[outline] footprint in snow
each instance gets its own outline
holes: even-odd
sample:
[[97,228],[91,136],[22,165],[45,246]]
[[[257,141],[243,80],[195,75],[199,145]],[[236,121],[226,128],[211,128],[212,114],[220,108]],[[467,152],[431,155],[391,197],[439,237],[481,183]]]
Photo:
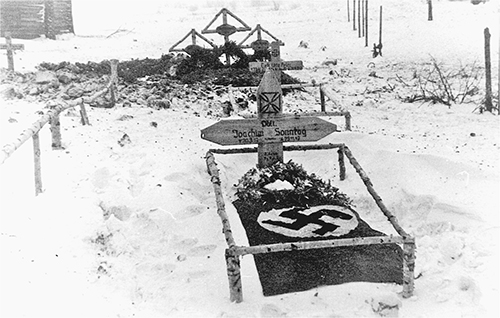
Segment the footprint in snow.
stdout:
[[185,238],[187,239],[174,238],[172,245],[173,248],[177,250],[186,250],[194,246],[198,243],[198,239],[194,238]]
[[188,256],[200,257],[207,256],[211,254],[216,250],[217,246],[218,245],[207,245],[197,246],[192,248],[187,252]]
[[207,206],[203,205],[191,205],[180,211],[175,214],[176,219],[181,220],[189,218],[195,217],[207,211]]

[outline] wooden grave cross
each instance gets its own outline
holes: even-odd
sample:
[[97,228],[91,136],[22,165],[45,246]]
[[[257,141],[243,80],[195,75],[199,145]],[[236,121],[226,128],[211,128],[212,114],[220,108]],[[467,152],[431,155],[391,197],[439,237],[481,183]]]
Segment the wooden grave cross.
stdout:
[[0,44],[0,49],[4,49],[7,50],[8,70],[13,71],[14,71],[14,67],[13,52],[15,50],[23,50],[25,45],[21,44],[12,44],[12,40],[10,34],[6,32],[5,34],[5,38],[6,44]]
[[201,138],[222,145],[258,144],[258,166],[262,168],[270,166],[277,162],[283,162],[283,142],[299,142],[316,141],[336,131],[337,125],[316,117],[301,117],[293,115],[283,115],[281,81],[280,82],[281,70],[287,69],[287,62],[279,62],[279,46],[278,42],[272,42],[271,62],[256,62],[270,64],[264,64],[266,70],[257,90],[257,101],[258,115],[256,119],[233,119],[220,121],[206,128],[201,131]]

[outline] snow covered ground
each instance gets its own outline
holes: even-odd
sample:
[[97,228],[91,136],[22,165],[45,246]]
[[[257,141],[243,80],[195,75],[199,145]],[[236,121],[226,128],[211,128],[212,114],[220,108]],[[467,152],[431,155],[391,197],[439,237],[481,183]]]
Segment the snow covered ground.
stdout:
[[[13,40],[25,44],[26,50],[15,54],[16,70],[27,72],[43,61],[100,61],[106,59],[157,58],[194,27],[201,31],[221,8],[225,6],[253,27],[257,22],[287,44],[281,50],[284,60],[303,59],[305,70],[289,72],[305,81],[326,82],[352,114],[353,132],[334,133],[320,142],[346,142],[370,177],[381,197],[403,226],[417,239],[415,297],[401,300],[400,317],[500,317],[499,289],[500,129],[498,116],[473,112],[478,103],[447,106],[403,102],[380,91],[396,74],[406,76],[433,57],[449,67],[483,61],[483,29],[488,26],[492,35],[493,87],[498,87],[498,0],[474,6],[467,1],[434,1],[434,22],[428,22],[426,1],[370,0],[370,43],[377,42],[378,6],[384,7],[384,56],[375,60],[346,20],[345,1],[198,1],[95,1],[73,0],[76,36],[65,36],[58,40]],[[34,197],[32,146],[29,141],[0,167],[0,317],[376,317],[371,304],[399,296],[401,285],[357,283],[323,287],[300,293],[263,297],[252,256],[242,258],[243,304],[230,303],[224,257],[225,244],[204,159],[205,152],[214,145],[199,138],[199,130],[214,123],[216,119],[194,116],[208,106],[179,99],[170,109],[160,110],[138,107],[88,110],[92,126],[81,126],[76,111],[68,111],[61,118],[64,151],[51,151],[48,127],[41,130],[44,194]],[[391,234],[389,226],[351,167],[347,171],[347,180],[339,182],[335,153],[326,151],[285,154],[285,160],[292,159],[325,179],[330,179],[355,202],[358,213],[373,227]],[[235,182],[256,163],[256,155],[217,156],[228,208],[237,244],[247,245],[246,235],[230,202]],[[7,100],[0,106],[0,139],[4,145],[37,118],[36,111],[46,105]],[[285,96],[287,110],[320,108],[299,94]],[[131,142],[121,146],[117,143],[127,133]],[[337,66],[322,65],[325,60],[338,59]],[[299,41],[308,41],[309,48],[298,47]],[[343,127],[340,117],[329,119]],[[6,58],[0,58],[0,67],[6,67]],[[379,77],[367,76],[373,70]]]

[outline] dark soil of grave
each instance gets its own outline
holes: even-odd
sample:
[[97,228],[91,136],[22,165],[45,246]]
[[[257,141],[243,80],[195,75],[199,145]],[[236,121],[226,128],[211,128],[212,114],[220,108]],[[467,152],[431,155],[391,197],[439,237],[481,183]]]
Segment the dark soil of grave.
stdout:
[[[302,167],[292,162],[278,163],[266,169],[253,169],[246,173],[237,185],[237,200],[233,202],[239,215],[251,246],[289,242],[311,241],[360,237],[381,236],[386,235],[371,228],[352,207],[349,198],[335,187],[312,174],[308,174]],[[354,246],[280,252],[253,255],[263,290],[265,296],[302,291],[321,286],[363,281],[364,282],[393,283],[402,284],[403,277],[402,250],[397,244],[374,245]],[[317,235],[313,237],[293,237],[265,229],[258,221],[259,215],[272,210],[284,209],[287,217],[293,218],[297,211],[325,205],[331,205],[348,209],[357,219],[357,226],[349,232],[342,235]],[[288,181],[295,189],[283,190],[269,190],[264,186],[277,180]],[[305,216],[301,216],[293,221],[285,222],[283,226],[296,229],[304,226]],[[330,211],[327,216],[344,218],[350,217],[338,211]],[[317,212],[309,216],[312,222],[333,226],[324,222],[318,222]],[[315,232],[321,234],[326,233],[320,229]]]

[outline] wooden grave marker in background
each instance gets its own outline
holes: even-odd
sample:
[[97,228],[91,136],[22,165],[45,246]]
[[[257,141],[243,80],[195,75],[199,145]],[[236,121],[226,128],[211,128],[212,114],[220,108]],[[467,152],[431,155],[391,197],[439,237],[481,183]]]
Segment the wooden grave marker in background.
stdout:
[[8,68],[8,70],[13,71],[14,71],[14,67],[13,52],[15,50],[23,50],[25,45],[21,44],[12,44],[12,42],[10,34],[6,32],[5,36],[5,40],[6,44],[0,44],[0,49],[4,49],[7,50]]

